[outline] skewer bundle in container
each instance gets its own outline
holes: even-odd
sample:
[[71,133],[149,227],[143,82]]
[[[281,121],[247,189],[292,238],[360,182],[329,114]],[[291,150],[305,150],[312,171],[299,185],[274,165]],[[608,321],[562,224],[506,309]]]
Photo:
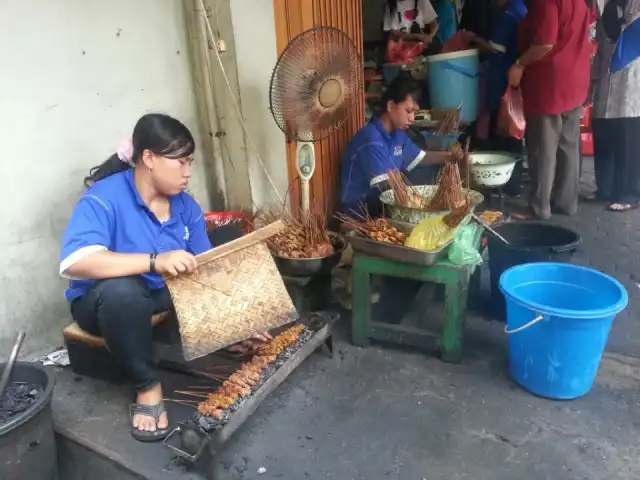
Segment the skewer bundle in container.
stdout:
[[397,169],[392,169],[387,172],[387,180],[394,195],[394,202],[398,205],[410,208],[423,210],[429,201],[416,190],[403,173]]
[[197,256],[198,272],[165,279],[173,301],[179,325],[184,358],[189,361],[203,356],[251,337],[255,333],[267,331],[291,322],[297,319],[297,313],[265,241],[284,229],[284,224],[279,221]]
[[298,219],[283,209],[272,208],[261,211],[254,217],[254,227],[261,227],[280,220],[284,223],[285,227],[282,231],[274,235],[266,241],[272,253],[283,258],[320,258],[329,256],[335,251],[330,239],[326,221],[326,211],[316,205],[312,205],[308,211],[301,211]]
[[406,238],[406,235],[393,226],[387,219],[383,218],[373,219],[366,213],[364,217],[356,218],[350,217],[339,213],[335,216],[346,228],[357,231],[364,236],[383,243],[389,243],[397,245],[403,245]]
[[437,130],[436,134],[439,136],[443,136],[450,135],[458,133],[459,129],[459,108],[452,111],[447,112],[440,124]]
[[438,211],[453,210],[462,207],[465,198],[462,191],[462,181],[458,164],[454,158],[451,158],[446,160],[438,178],[436,194],[431,199],[427,207],[429,211]]

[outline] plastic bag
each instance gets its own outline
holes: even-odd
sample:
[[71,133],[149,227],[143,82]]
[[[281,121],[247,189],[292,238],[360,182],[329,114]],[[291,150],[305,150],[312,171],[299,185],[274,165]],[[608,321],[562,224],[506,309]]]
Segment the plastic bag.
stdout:
[[469,265],[474,267],[481,264],[483,260],[481,255],[475,247],[474,242],[476,235],[477,227],[473,225],[467,225],[458,228],[456,232],[448,254],[449,260],[456,265]]
[[520,140],[524,138],[526,124],[523,107],[522,91],[518,88],[508,87],[500,102],[497,123],[497,129],[499,134],[508,137],[512,137]]
[[432,251],[436,250],[442,245],[451,239],[453,235],[453,231],[444,224],[442,216],[426,218],[420,221],[405,241],[404,246],[424,251]]
[[390,63],[406,64],[410,63],[421,54],[425,47],[424,42],[407,42],[401,39],[399,40],[390,40],[387,43],[385,55],[385,62]]

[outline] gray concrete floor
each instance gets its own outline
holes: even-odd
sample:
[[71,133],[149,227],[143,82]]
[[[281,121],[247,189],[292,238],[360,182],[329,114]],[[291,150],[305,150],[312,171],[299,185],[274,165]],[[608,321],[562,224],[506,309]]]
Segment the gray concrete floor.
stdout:
[[[640,331],[635,319],[638,311],[640,263],[640,212],[617,214],[605,212],[603,206],[582,204],[579,216],[572,218],[560,217],[553,220],[573,227],[584,236],[584,244],[575,260],[614,275],[628,288],[631,301],[628,309],[616,320],[594,389],[584,398],[568,402],[556,402],[534,397],[513,384],[508,375],[506,341],[500,324],[469,316],[465,364],[449,365],[427,354],[373,345],[363,350],[348,343],[348,318],[337,329],[337,350],[333,358],[315,354],[296,370],[234,436],[218,459],[223,465],[222,480],[243,479],[434,480],[595,480],[640,478],[639,416],[640,394],[640,361],[633,358],[639,353]],[[130,400],[127,388],[115,389],[87,379],[77,383],[69,372],[62,372],[54,404],[59,424],[70,425],[83,441],[96,443],[118,463],[136,467],[138,473],[150,478],[200,478],[171,467],[171,457],[160,445],[147,446],[134,442],[127,433],[126,404]],[[267,469],[263,476],[256,473],[261,466]],[[590,170],[588,162],[585,176],[588,184]]]

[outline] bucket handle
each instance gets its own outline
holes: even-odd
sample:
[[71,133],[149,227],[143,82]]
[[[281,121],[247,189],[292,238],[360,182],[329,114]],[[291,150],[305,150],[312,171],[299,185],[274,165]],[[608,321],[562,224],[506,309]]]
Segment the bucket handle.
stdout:
[[513,330],[509,330],[507,325],[506,327],[505,325],[504,332],[508,334],[512,334],[520,332],[527,329],[532,326],[544,320],[544,316],[540,313],[539,315],[529,322],[528,323]]
[[443,66],[447,69],[454,71],[463,75],[469,78],[475,78],[479,75],[477,73],[473,71],[452,63],[448,61],[444,61]]

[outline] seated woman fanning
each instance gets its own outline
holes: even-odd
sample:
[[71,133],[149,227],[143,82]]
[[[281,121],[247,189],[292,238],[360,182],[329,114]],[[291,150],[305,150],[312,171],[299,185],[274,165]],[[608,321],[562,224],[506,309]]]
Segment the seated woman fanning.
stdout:
[[[134,128],[130,150],[124,149],[91,171],[85,183],[90,185],[77,203],[64,235],[60,267],[61,275],[71,280],[65,295],[71,306],[72,316],[81,328],[95,335],[102,335],[119,364],[132,380],[137,393],[136,402],[131,407],[131,433],[138,441],[162,440],[169,432],[168,418],[162,401],[163,391],[154,367],[151,315],[173,309],[171,298],[162,278],[196,270],[196,255],[213,248],[206,231],[202,209],[185,190],[191,175],[191,166],[195,143],[190,131],[179,121],[166,115],[148,114],[140,118]],[[266,334],[257,336],[259,340],[269,340]]]
[[437,19],[437,15],[429,0],[388,0],[385,5],[383,19],[383,30],[389,34],[389,40],[396,40],[401,39],[405,41],[422,42],[426,45],[425,51],[430,52],[432,49],[439,50],[437,46],[428,47],[433,43],[439,28]]
[[351,216],[352,212],[361,213],[361,205],[366,205],[369,213],[373,216],[378,215],[381,209],[379,198],[380,192],[387,189],[387,171],[394,169],[409,172],[420,164],[434,165],[443,163],[451,154],[447,152],[425,152],[412,142],[405,131],[413,123],[415,113],[418,109],[417,98],[420,86],[406,74],[400,74],[389,86],[383,96],[383,113],[378,117],[373,117],[370,122],[358,131],[348,144],[343,157],[341,167],[341,212]]

